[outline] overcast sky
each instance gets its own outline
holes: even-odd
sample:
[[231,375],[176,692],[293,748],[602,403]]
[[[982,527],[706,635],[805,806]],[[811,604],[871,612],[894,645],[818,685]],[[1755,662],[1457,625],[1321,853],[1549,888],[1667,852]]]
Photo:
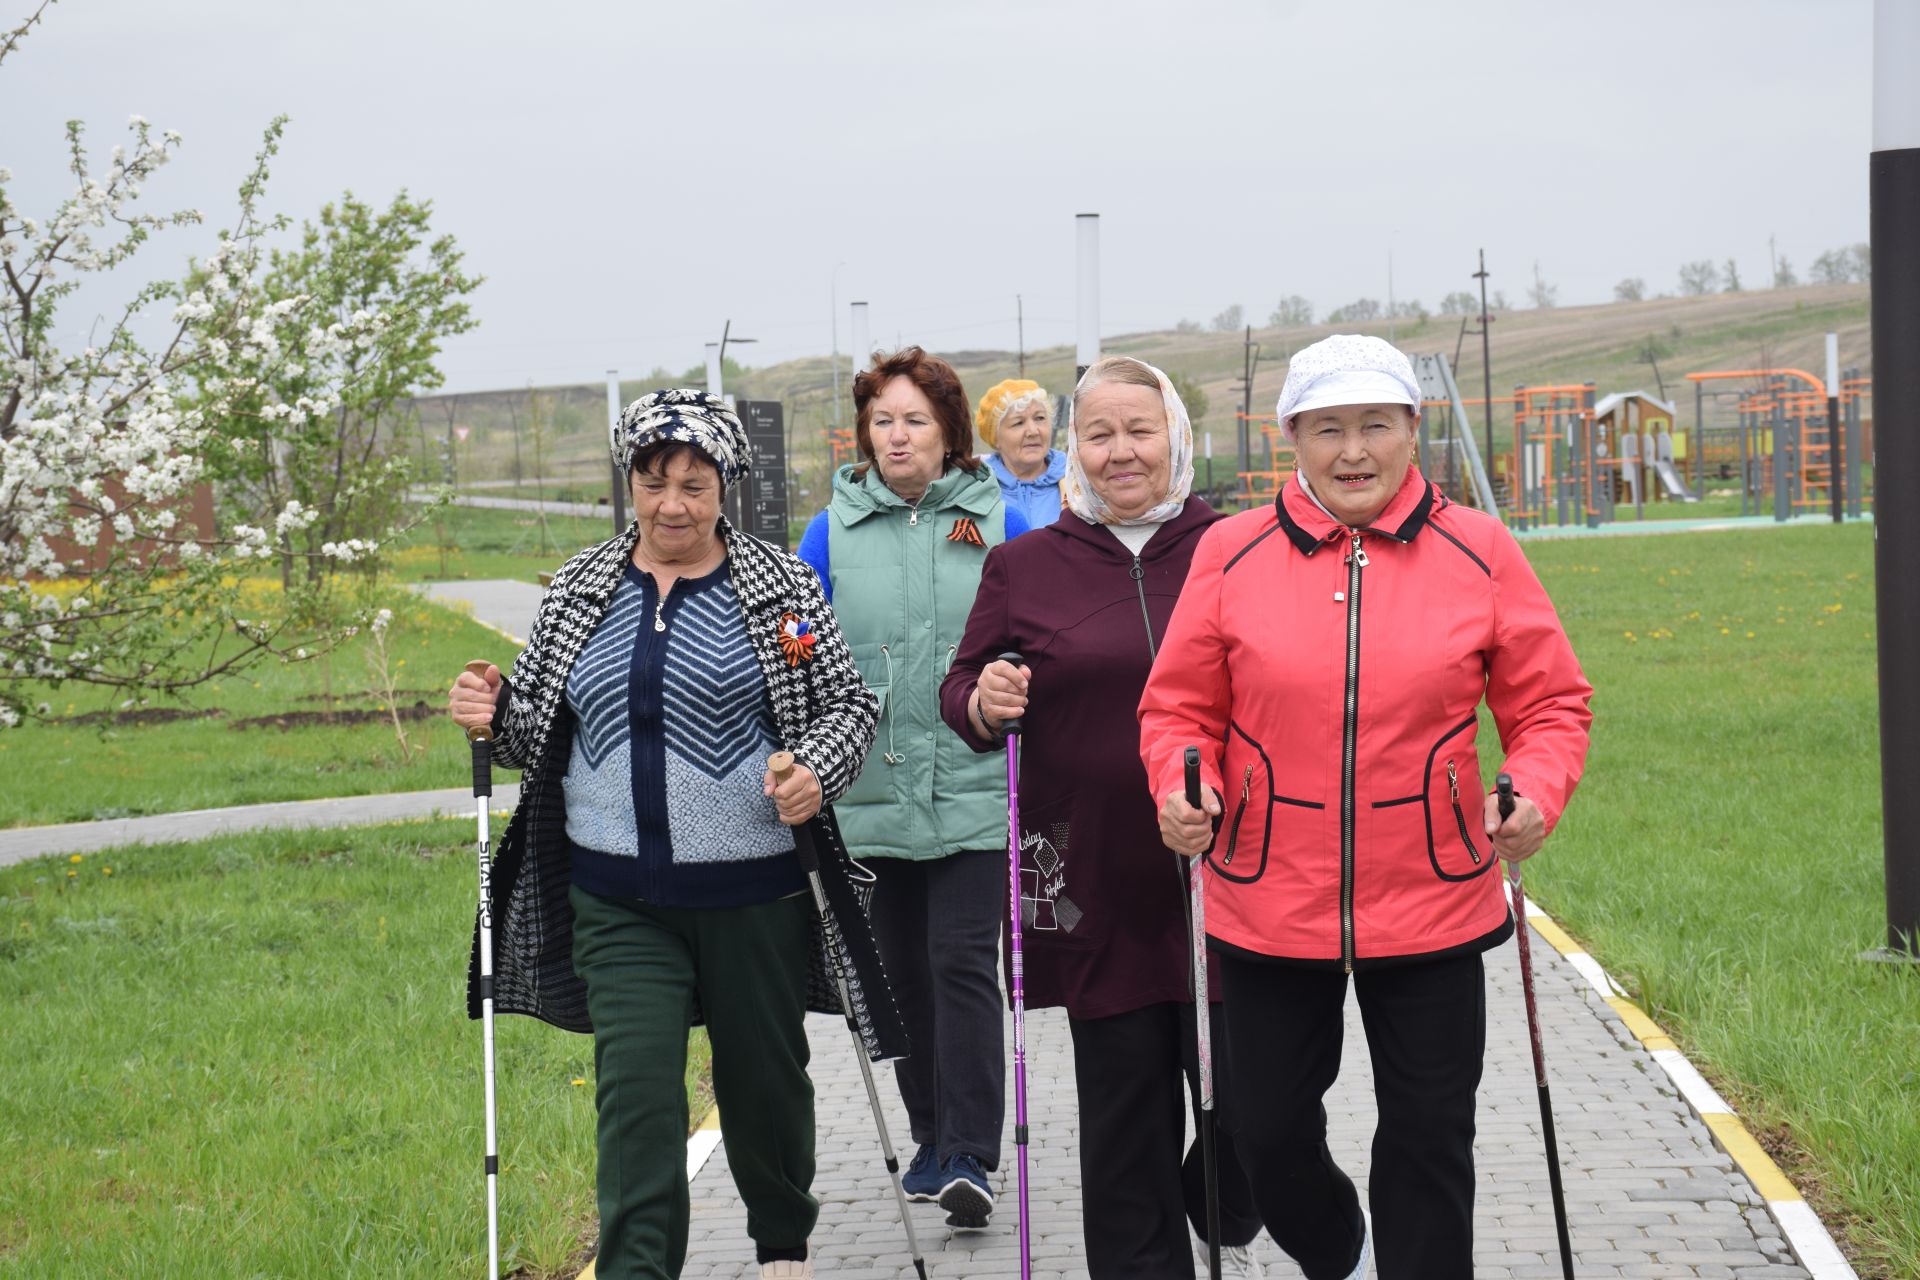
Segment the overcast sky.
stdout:
[[[1766,282],[1770,235],[1801,274],[1820,251],[1867,238],[1871,0],[1684,0],[1235,3],[1226,0],[801,4],[786,0],[443,2],[416,0],[62,0],[0,71],[0,162],[23,209],[48,214],[61,194],[61,122],[81,117],[104,154],[134,111],[187,136],[180,158],[147,187],[154,206],[201,206],[218,222],[269,118],[293,116],[268,203],[299,218],[346,189],[383,203],[403,186],[427,199],[487,282],[473,300],[481,327],[449,343],[442,365],[456,391],[692,366],[730,317],[752,365],[829,349],[836,291],[843,350],[849,299],[869,300],[876,344],[921,340],[934,349],[1014,345],[1015,294],[1024,294],[1029,347],[1073,340],[1074,213],[1103,215],[1103,331],[1165,327],[1239,303],[1260,323],[1282,294],[1304,294],[1320,312],[1362,296],[1385,297],[1391,251],[1396,295],[1426,300],[1466,287],[1482,245],[1496,286],[1520,303],[1536,262],[1564,304],[1605,300],[1623,276],[1671,292],[1682,260],[1735,257],[1749,284]],[[142,254],[148,272],[172,274],[198,239],[174,232]],[[0,0],[0,26],[15,26],[35,0]]]

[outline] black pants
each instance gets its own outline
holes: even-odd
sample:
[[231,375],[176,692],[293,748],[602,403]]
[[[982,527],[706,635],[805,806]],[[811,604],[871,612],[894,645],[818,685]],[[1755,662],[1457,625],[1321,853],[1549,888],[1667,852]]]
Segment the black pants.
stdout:
[[[1372,1146],[1369,1201],[1373,1216],[1375,1273],[1384,1280],[1472,1280],[1473,1145],[1475,1100],[1485,1049],[1485,983],[1478,954],[1361,972],[1354,979],[1374,1072],[1378,1122]],[[1323,1097],[1338,1075],[1343,1037],[1344,973],[1266,963],[1216,952],[1226,1012],[1226,1055],[1235,1089],[1228,1113],[1262,1218],[1275,1241],[1299,1264],[1308,1280],[1339,1280],[1352,1272],[1363,1227],[1355,1187],[1328,1152]]]
[[[1070,1020],[1079,1111],[1083,1225],[1089,1274],[1095,1280],[1174,1280],[1195,1275],[1188,1226],[1205,1236],[1204,1173],[1198,1137],[1200,1117],[1193,1007],[1187,1004],[1161,1003],[1105,1018]],[[1235,1147],[1225,1130],[1223,1117],[1217,1156],[1223,1245],[1245,1245],[1262,1225]],[[1222,1019],[1214,1006],[1216,1109],[1230,1096],[1220,1061]],[[1191,1107],[1197,1138],[1185,1144],[1185,1113]]]
[[896,1077],[915,1143],[934,1146],[941,1161],[970,1153],[988,1169],[997,1167],[1005,1105],[1002,998],[998,975],[1001,906],[1007,893],[1008,856],[1000,851],[963,851],[934,860],[870,858],[863,863],[875,873],[872,918],[879,951],[911,1042],[911,1056],[896,1063]]

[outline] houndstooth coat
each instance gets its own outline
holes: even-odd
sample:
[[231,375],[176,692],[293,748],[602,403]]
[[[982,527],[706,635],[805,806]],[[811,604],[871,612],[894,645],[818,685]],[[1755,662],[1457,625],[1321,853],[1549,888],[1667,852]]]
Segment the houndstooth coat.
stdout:
[[[607,609],[638,537],[637,526],[574,556],[557,572],[536,616],[531,635],[503,685],[495,716],[494,760],[523,771],[520,801],[495,852],[490,883],[496,1012],[530,1014],[569,1031],[591,1032],[584,986],[571,965],[573,918],[568,896],[571,882],[562,781],[570,758],[574,721],[563,692],[570,671]],[[729,567],[783,746],[818,776],[827,805],[842,795],[856,778],[874,739],[878,702],[861,678],[815,574],[804,562],[768,543],[739,532],[721,520]],[[851,1016],[872,1059],[904,1057],[906,1042],[855,882],[870,880],[848,857],[828,808],[807,824],[819,857],[829,910],[816,926],[809,968],[808,1009]],[[804,660],[790,661],[781,645],[783,619],[809,623],[815,640]],[[469,1016],[481,1016],[477,916],[467,984]],[[845,975],[853,1010],[843,1009],[835,976]]]

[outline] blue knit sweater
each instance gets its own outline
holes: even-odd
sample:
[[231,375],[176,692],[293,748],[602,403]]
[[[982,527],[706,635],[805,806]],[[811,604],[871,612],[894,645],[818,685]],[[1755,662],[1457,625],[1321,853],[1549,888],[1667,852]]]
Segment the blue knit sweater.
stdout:
[[569,674],[564,694],[577,722],[564,787],[574,883],[589,892],[674,907],[744,906],[788,896],[805,888],[790,829],[779,823],[773,802],[761,792],[766,759],[779,746],[763,678],[746,633],[740,604],[725,564],[703,578],[678,580],[662,603],[651,577],[629,564],[605,614]]

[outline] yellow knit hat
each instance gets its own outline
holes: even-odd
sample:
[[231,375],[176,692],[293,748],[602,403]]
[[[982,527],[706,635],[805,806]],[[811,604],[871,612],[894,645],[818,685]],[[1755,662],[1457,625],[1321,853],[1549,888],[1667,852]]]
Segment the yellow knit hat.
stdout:
[[1037,396],[1046,400],[1044,392],[1039,383],[1025,379],[1008,379],[997,384],[988,390],[980,400],[976,415],[975,433],[989,449],[997,448],[997,431],[1001,422],[1017,402]]

